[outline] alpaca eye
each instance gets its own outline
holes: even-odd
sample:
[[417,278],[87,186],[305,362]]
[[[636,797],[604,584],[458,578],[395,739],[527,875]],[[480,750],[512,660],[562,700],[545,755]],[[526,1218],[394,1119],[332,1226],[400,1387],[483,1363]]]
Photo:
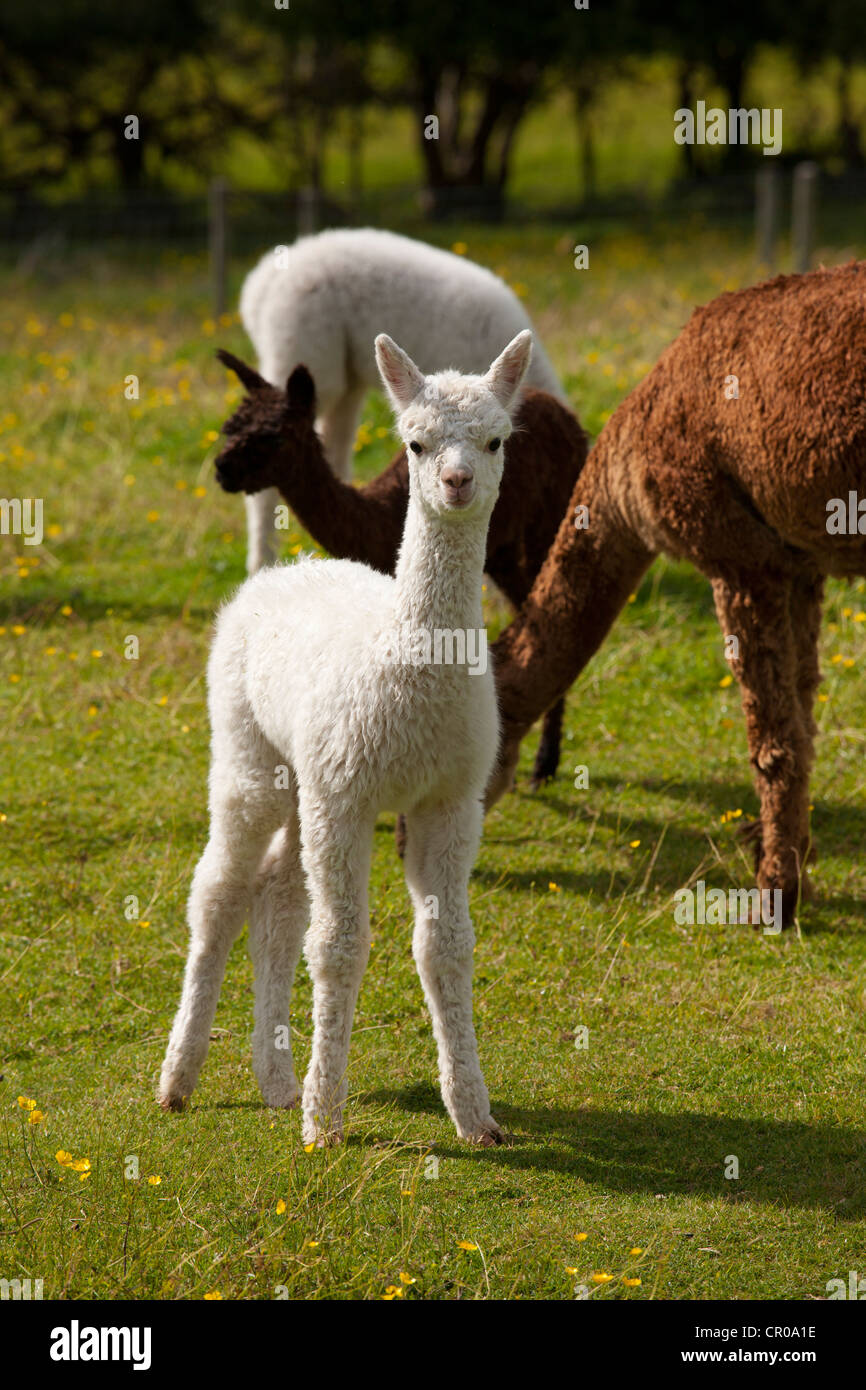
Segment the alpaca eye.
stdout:
[[420,455],[423,451],[422,445],[416,441],[411,441],[410,446],[411,450],[417,455]]
[[497,437],[490,441],[488,445],[488,450],[492,453],[497,452],[501,445],[501,439]]

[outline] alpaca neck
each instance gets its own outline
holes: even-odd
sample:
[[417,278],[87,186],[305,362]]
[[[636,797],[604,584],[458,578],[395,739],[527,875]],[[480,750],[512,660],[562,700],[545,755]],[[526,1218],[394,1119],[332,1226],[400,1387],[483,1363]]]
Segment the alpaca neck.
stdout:
[[[601,644],[653,558],[654,552],[625,520],[609,488],[608,470],[611,463],[617,468],[616,449],[602,433],[579,477],[553,545],[518,615],[493,646],[500,712],[506,730],[519,737],[564,694]],[[584,529],[574,525],[580,506],[589,508],[589,526]]]
[[346,507],[355,495],[355,490],[337,478],[328,464],[319,438],[312,432],[301,441],[287,441],[281,451],[280,462],[281,468],[280,483],[287,500],[305,527],[331,550],[319,533],[328,529],[339,531]]
[[410,496],[402,544],[397,558],[395,616],[398,623],[416,630],[453,629],[480,629],[482,625],[481,591],[489,517],[441,518],[425,511],[410,492]]
[[281,471],[277,479],[280,490],[303,526],[318,543],[333,556],[360,562],[386,573],[393,569],[405,512],[405,499],[394,464],[386,471],[386,475],[365,488],[359,489],[338,479],[328,463],[318,437],[314,435],[300,444],[286,444],[281,457]]

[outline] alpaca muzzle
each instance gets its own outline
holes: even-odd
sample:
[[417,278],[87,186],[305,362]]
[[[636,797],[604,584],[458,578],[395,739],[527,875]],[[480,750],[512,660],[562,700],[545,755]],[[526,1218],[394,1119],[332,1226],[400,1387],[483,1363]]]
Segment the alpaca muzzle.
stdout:
[[445,501],[450,506],[458,508],[467,506],[475,496],[476,486],[474,476],[470,469],[463,466],[450,465],[445,467],[440,474],[440,482],[442,486]]
[[244,490],[245,484],[241,477],[240,472],[228,462],[218,457],[215,463],[215,473],[216,479],[222,489],[229,493],[236,493]]

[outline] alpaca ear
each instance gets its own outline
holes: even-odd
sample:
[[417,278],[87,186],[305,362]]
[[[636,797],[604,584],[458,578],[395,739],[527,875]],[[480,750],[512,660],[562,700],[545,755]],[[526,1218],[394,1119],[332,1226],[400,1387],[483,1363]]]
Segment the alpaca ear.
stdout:
[[376,359],[381,378],[391,401],[398,413],[406,409],[424,387],[425,377],[407,354],[386,334],[379,334],[375,340]]
[[315,386],[312,376],[305,365],[300,364],[293,369],[288,379],[286,387],[287,406],[289,410],[300,412],[312,416],[315,412],[316,397]]
[[268,386],[264,379],[259,373],[229,352],[219,348],[216,352],[217,358],[228,368],[236,374],[248,391],[254,391]]
[[527,329],[519,333],[492,364],[484,379],[503,408],[509,409],[514,401],[530,363],[533,341],[532,332]]

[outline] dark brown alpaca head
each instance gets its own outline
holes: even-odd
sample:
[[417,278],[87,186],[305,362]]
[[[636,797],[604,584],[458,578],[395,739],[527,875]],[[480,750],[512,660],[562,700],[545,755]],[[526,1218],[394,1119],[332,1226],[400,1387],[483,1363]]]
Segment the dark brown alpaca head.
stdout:
[[315,409],[315,385],[307,367],[297,365],[289,376],[285,392],[269,384],[255,370],[227,351],[219,349],[216,355],[243,383],[247,393],[235,412],[223,425],[222,432],[227,442],[215,462],[217,480],[226,492],[255,492],[277,484],[277,477],[285,478],[286,460],[296,456],[301,463],[311,447],[319,447],[314,429]]

